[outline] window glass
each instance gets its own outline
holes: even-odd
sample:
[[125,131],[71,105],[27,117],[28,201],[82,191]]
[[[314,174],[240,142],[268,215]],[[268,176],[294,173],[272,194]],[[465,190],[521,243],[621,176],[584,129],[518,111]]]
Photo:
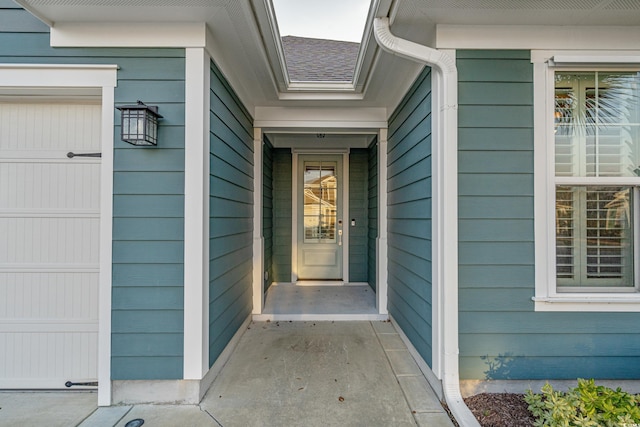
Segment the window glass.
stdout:
[[602,287],[633,287],[634,272],[633,263],[633,189],[629,187],[571,186],[556,186],[556,277],[559,288],[579,286]]
[[304,172],[304,243],[325,243],[334,242],[336,238],[337,200],[337,187],[336,162],[306,162]]
[[556,176],[607,177],[640,177],[640,108],[639,97],[640,77],[637,72],[556,72],[555,81],[555,132]]
[[614,288],[628,289],[635,287],[634,264],[634,235],[635,225],[634,202],[640,181],[640,161],[640,99],[639,95],[640,79],[638,72],[555,72],[554,146],[555,150],[556,282],[558,291],[566,291],[602,288],[606,290]]

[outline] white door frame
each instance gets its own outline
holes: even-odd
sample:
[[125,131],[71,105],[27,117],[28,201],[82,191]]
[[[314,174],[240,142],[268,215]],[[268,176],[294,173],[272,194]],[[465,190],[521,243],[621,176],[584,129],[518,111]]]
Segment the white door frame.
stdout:
[[299,155],[342,155],[343,168],[341,172],[343,189],[342,194],[343,230],[342,243],[343,241],[342,262],[342,283],[348,283],[349,279],[349,228],[345,221],[349,211],[349,159],[350,149],[329,149],[325,150],[319,149],[294,149],[292,151],[292,239],[291,243],[292,253],[292,265],[291,282],[295,284],[298,280],[297,268],[298,262],[298,226],[297,222],[298,214],[298,177]]
[[73,93],[71,88],[81,88],[101,99],[101,149],[102,153],[100,179],[100,260],[99,283],[98,355],[98,405],[107,406],[111,404],[111,305],[112,267],[113,167],[114,112],[114,89],[117,84],[117,65],[49,64],[0,64],[0,94],[23,95],[43,95],[63,97]]

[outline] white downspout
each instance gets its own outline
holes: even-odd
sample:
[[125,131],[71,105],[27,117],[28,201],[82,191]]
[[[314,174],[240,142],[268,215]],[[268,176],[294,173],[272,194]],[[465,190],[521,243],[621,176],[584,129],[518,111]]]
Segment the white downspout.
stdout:
[[[434,128],[438,129],[435,144],[441,152],[442,165],[436,165],[440,175],[439,180],[437,200],[439,200],[436,216],[438,227],[434,239],[437,235],[436,252],[440,254],[437,271],[434,275],[434,284],[442,289],[441,298],[441,365],[442,385],[446,402],[460,426],[481,426],[464,402],[460,392],[459,381],[458,316],[458,223],[457,152],[457,91],[458,79],[455,59],[446,53],[394,36],[389,29],[389,17],[374,19],[374,35],[380,47],[388,53],[423,64],[431,66],[438,74],[439,78],[435,80],[441,82],[440,86],[433,89],[438,91],[439,107],[439,119]],[[437,284],[436,279],[442,283]]]

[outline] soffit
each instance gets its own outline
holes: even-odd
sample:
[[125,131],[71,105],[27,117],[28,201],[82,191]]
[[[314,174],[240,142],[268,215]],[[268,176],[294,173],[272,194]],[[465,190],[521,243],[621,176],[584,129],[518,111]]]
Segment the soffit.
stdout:
[[[205,22],[209,30],[211,49],[221,69],[251,112],[256,106],[271,107],[379,107],[393,110],[420,71],[422,66],[375,49],[375,59],[363,92],[357,96],[321,93],[316,96],[288,97],[280,94],[278,74],[268,56],[273,54],[266,45],[259,23],[259,8],[264,7],[264,0],[16,0],[21,5],[52,26],[62,23],[126,23]],[[383,0],[391,11],[391,29],[395,35],[425,45],[436,46],[436,29],[438,25],[485,25],[640,26],[640,1],[636,0]]]

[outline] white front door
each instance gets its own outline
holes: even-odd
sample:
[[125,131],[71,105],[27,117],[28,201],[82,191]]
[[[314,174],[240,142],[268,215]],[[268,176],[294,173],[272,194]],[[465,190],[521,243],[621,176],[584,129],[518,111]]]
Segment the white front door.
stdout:
[[343,201],[342,155],[300,155],[298,161],[298,180],[297,233],[298,239],[297,246],[298,250],[297,265],[298,279],[305,280],[338,280],[343,278]]
[[83,154],[100,152],[100,105],[83,103],[36,103],[0,102],[0,362],[0,388],[63,388],[66,380],[75,382],[96,381],[97,369],[100,190],[100,159],[95,157],[67,157],[68,152]]

